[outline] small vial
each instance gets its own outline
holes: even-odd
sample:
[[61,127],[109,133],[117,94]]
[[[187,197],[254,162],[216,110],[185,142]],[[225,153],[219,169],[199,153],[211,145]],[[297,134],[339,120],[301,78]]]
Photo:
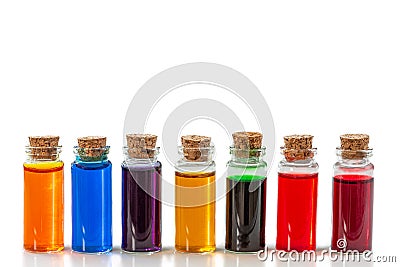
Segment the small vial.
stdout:
[[261,147],[262,141],[262,134],[255,132],[237,132],[232,134],[234,144],[230,149],[231,159],[228,163],[228,176],[226,180],[226,230],[225,249],[234,252],[255,252],[265,249],[265,221],[266,209],[267,163],[262,159],[265,155],[265,147]]
[[61,148],[58,144],[59,140],[59,136],[34,136],[29,138],[30,145],[26,147],[26,151],[27,159],[23,165],[24,169],[24,249],[33,252],[52,252],[61,251],[64,247],[64,231],[63,227],[64,221],[64,176],[63,172],[64,164],[60,159]]
[[291,135],[284,137],[285,146],[281,149],[284,157],[280,162],[278,168],[278,195],[277,218],[277,228],[276,249],[286,251],[296,251],[301,252],[307,250],[316,250],[316,234],[317,200],[318,176],[318,165],[314,158],[317,149],[312,147],[313,136],[309,135]]
[[215,251],[215,199],[216,195],[215,180],[215,162],[213,161],[214,147],[211,143],[211,137],[193,135],[181,136],[182,146],[178,148],[181,158],[176,164],[175,179],[175,249],[180,252],[191,252],[198,253],[211,252]]
[[333,191],[333,214],[332,249],[341,251],[352,250],[356,250],[360,252],[367,250],[372,250],[373,203],[374,181],[373,173],[374,169],[373,164],[368,160],[372,155],[372,149],[368,147],[369,141],[369,136],[365,134],[345,134],[340,136],[341,142],[341,146],[335,150],[339,160],[334,164]]
[[122,240],[121,249],[126,252],[146,252],[151,253],[161,251],[161,181],[162,183],[161,163],[156,159],[159,152],[159,147],[156,147],[157,136],[149,134],[127,134],[127,147],[123,148],[125,160],[122,164]]
[[112,250],[112,174],[112,165],[108,158],[109,146],[106,146],[106,137],[92,136],[78,138],[78,146],[74,147],[74,151],[76,158],[71,167],[72,183],[71,181],[72,199],[72,250],[77,252],[92,253],[104,253]]

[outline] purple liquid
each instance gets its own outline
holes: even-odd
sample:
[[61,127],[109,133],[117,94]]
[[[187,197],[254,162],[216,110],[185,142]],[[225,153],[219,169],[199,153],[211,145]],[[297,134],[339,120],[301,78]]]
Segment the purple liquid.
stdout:
[[152,164],[139,164],[127,166],[122,164],[122,244],[121,246],[122,250],[130,252],[155,252],[161,250],[161,163],[157,162]]

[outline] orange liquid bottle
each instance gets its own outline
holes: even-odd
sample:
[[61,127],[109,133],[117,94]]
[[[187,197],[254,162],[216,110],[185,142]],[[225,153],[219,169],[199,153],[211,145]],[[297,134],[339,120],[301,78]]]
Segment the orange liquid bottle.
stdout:
[[176,250],[184,252],[195,252],[199,253],[206,252],[211,252],[215,250],[215,172],[203,173],[184,173],[176,172],[175,176],[176,190],[176,207],[175,211],[176,229]]
[[203,136],[191,135],[182,137],[182,147],[180,151],[182,155],[182,159],[177,162],[175,176],[175,226],[176,230],[175,237],[175,249],[180,252],[187,252],[202,253],[215,251],[215,200],[216,196],[215,179],[215,164],[212,159],[214,147],[210,145],[211,138]]
[[37,252],[55,252],[64,249],[64,233],[63,229],[64,217],[64,179],[63,170],[64,164],[59,158],[59,154],[61,150],[58,146],[58,137],[54,136],[44,136],[40,137],[30,137],[30,146],[26,150],[28,158],[24,165],[24,249],[28,251]]

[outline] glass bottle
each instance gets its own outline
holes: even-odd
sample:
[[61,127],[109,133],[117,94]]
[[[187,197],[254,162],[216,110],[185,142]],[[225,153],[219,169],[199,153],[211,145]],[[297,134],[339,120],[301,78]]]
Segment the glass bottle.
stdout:
[[74,147],[74,153],[76,158],[71,167],[72,183],[71,181],[72,199],[72,250],[77,252],[94,253],[104,253],[112,250],[112,165],[108,158],[109,146],[106,146],[106,137],[86,137],[78,138],[78,146]]
[[[127,135],[128,146],[123,148],[125,160],[122,164],[122,240],[121,249],[126,252],[157,252],[161,250],[161,219],[162,205],[161,200],[162,164],[156,159],[159,152],[159,147],[155,147],[157,136],[153,135],[131,134]],[[137,148],[134,144],[139,146]]]
[[192,135],[188,136],[182,136],[182,147],[177,148],[181,157],[176,164],[175,179],[175,249],[180,252],[192,252],[196,253],[213,252],[215,249],[215,199],[216,195],[215,178],[215,162],[213,161],[214,147],[210,142],[211,138],[203,136]]
[[[265,147],[261,147],[262,137],[261,133],[245,132],[238,132],[233,134],[234,146],[230,147],[231,160],[227,163],[228,169],[228,176],[226,180],[226,230],[225,249],[234,252],[255,252],[265,249],[265,223],[266,207],[267,163],[262,159],[265,155]],[[251,141],[257,140],[256,144]]]
[[61,146],[58,146],[59,136],[38,136],[36,137],[29,137],[30,146],[26,146],[26,152],[27,158],[23,165],[24,169],[24,249],[28,251],[37,252],[50,252],[61,251],[64,247],[64,175],[63,171],[64,165],[60,158]]
[[313,136],[309,135],[293,135],[284,137],[285,145],[281,150],[284,157],[280,162],[278,168],[278,195],[277,218],[277,229],[276,250],[295,251],[316,250],[316,224],[318,177],[318,171],[319,167],[314,158],[317,151],[316,148],[312,148],[312,142]]
[[341,146],[335,150],[339,160],[334,164],[333,187],[333,206],[332,249],[344,251],[347,250],[357,250],[361,252],[372,249],[373,211],[374,175],[373,176],[374,166],[369,159],[372,155],[372,149],[368,148],[369,136],[364,134],[347,134],[341,136]]

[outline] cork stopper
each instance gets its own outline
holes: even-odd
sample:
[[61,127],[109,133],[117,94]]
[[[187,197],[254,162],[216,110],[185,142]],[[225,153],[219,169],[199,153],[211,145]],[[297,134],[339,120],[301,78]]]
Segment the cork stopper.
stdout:
[[129,157],[133,158],[142,159],[153,158],[154,156],[157,138],[157,136],[152,134],[126,134],[128,150]]
[[313,135],[299,135],[295,134],[297,135],[292,135],[284,136],[284,144],[283,153],[287,161],[292,161],[309,159],[314,157],[314,152],[312,146]]
[[208,156],[208,155],[203,148],[208,148],[211,144],[211,137],[206,136],[194,135],[186,135],[181,137],[181,141],[183,148],[183,153],[186,160],[193,161],[202,161],[207,160]]
[[365,154],[364,151],[370,149],[368,148],[369,142],[369,135],[365,134],[344,134],[340,136],[341,143],[342,155],[343,158],[352,159],[358,159],[363,158]]
[[241,158],[257,157],[260,155],[260,151],[250,151],[252,150],[256,150],[261,148],[263,135],[261,133],[257,132],[236,132],[232,134],[233,140],[234,153],[236,157]]
[[89,159],[96,159],[101,158],[104,152],[104,149],[101,149],[106,147],[106,137],[98,136],[88,136],[86,137],[80,137],[78,138],[78,142],[79,152],[80,156]]
[[32,159],[39,160],[55,160],[57,157],[57,149],[59,140],[59,136],[53,136],[47,135],[49,136],[32,136],[28,137],[29,139],[29,143],[31,148],[30,152]]

